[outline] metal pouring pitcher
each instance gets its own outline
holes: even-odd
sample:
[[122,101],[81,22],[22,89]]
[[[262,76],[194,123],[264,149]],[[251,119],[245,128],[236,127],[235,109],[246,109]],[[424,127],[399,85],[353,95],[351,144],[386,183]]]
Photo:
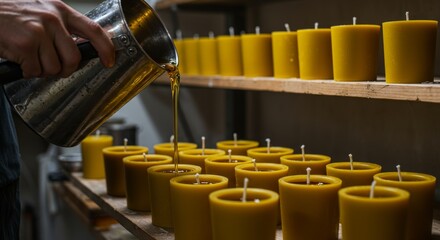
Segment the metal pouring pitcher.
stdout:
[[178,56],[172,40],[166,28],[154,10],[143,0],[107,0],[86,15],[104,28],[111,36],[116,48],[116,64],[110,69],[104,67],[98,58],[83,61],[79,69],[68,78],[44,78],[22,79],[10,82],[3,85],[4,90],[11,105],[27,125],[49,142],[59,146],[71,147],[79,144],[81,140],[96,129],[106,120],[165,71],[164,65],[169,63],[178,64]]

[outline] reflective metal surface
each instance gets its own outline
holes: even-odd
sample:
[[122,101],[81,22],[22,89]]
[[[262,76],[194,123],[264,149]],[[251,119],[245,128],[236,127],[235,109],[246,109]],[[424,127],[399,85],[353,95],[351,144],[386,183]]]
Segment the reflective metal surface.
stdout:
[[27,125],[49,142],[59,146],[67,147],[76,145],[89,134],[95,130],[106,120],[165,71],[163,65],[169,63],[178,64],[178,57],[172,40],[164,25],[151,7],[144,0],[107,0],[86,15],[105,28],[117,45],[115,66],[109,69],[105,68],[97,58],[84,62],[77,71],[67,78],[45,78],[23,79],[4,85],[6,95],[14,109]]

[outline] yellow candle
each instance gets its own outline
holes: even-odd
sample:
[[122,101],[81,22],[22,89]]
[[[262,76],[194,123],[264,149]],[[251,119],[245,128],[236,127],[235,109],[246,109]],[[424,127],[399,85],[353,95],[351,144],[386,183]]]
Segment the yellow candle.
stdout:
[[175,39],[174,42],[175,47],[178,54],[179,60],[179,66],[178,64],[180,74],[185,74],[185,56],[184,44],[182,39]]
[[205,169],[207,174],[211,174],[220,175],[228,178],[228,184],[230,188],[236,187],[235,174],[235,166],[246,163],[252,163],[252,158],[246,156],[236,155],[231,155],[230,160],[228,155],[224,155],[222,156],[209,157],[205,159]]
[[273,76],[273,68],[272,51],[271,34],[245,34],[241,36],[242,42],[242,48],[243,64],[244,76],[250,77]]
[[102,149],[103,154],[105,170],[106,182],[107,191],[108,195],[119,197],[126,197],[125,180],[125,176],[123,164],[123,158],[133,155],[138,155],[144,153],[148,153],[148,148],[141,146],[114,146]]
[[376,80],[377,76],[377,68],[379,47],[380,27],[379,25],[371,25],[363,24],[361,25],[344,25],[331,27],[331,39],[332,47],[334,80],[339,81],[367,81]]
[[263,189],[248,188],[246,192],[247,197],[245,202],[242,201],[243,192],[243,188],[232,188],[215,191],[209,195],[210,203],[213,239],[244,240],[267,239],[275,239],[277,223],[278,204],[279,198],[278,194],[272,191]]
[[302,154],[292,154],[290,155],[285,155],[280,157],[281,163],[289,167],[288,175],[306,174],[306,169],[310,167],[313,174],[318,175],[326,175],[326,165],[332,161],[330,156],[315,154],[304,154],[304,161]]
[[221,141],[217,142],[216,147],[219,149],[226,151],[231,150],[233,155],[247,155],[247,150],[250,149],[255,148],[259,146],[259,142],[255,141],[247,140],[224,140],[226,141]]
[[238,187],[243,187],[244,178],[248,178],[249,180],[248,186],[251,187],[267,189],[278,193],[279,189],[278,180],[288,174],[288,167],[282,164],[270,163],[254,163],[248,163],[244,164],[241,164],[235,167],[236,185]]
[[174,177],[184,175],[194,175],[197,173],[201,174],[201,169],[199,166],[184,164],[178,164],[178,174],[175,173],[175,164],[166,164],[162,165],[153,166],[148,169],[148,177],[152,219],[152,223],[153,225],[165,228],[172,228],[173,226],[171,206],[170,193],[170,180]]
[[280,163],[280,157],[286,155],[291,154],[295,151],[291,148],[282,147],[278,147],[274,146],[276,147],[270,147],[268,152],[268,147],[262,147],[250,149],[247,151],[247,155],[250,157],[254,158],[258,162],[276,163]]
[[340,189],[342,181],[338,178],[321,175],[310,175],[310,184],[307,185],[307,175],[297,175],[295,176],[287,176],[280,179],[279,184],[283,239],[338,239],[339,220],[338,203],[338,190]]
[[409,204],[409,194],[407,191],[395,188],[380,186],[376,186],[374,192],[374,198],[370,198],[371,186],[354,186],[339,190],[340,219],[342,227],[342,239],[371,240],[400,240],[404,239],[405,221]]
[[90,135],[85,138],[81,143],[82,165],[83,177],[87,179],[101,179],[105,178],[104,163],[102,149],[108,147],[112,146],[113,142],[112,136],[106,135]]
[[217,40],[219,63],[219,71],[220,75],[225,76],[239,76],[243,75],[242,51],[241,46],[241,36],[218,36]]
[[200,38],[199,43],[200,65],[200,74],[205,76],[212,75],[219,75],[218,64],[219,66],[218,59],[217,42],[216,38],[212,37],[203,37],[205,38]]
[[[170,156],[170,157],[174,158],[174,143],[168,142],[170,143],[160,143],[153,146],[154,149],[156,154],[161,154]],[[192,149],[196,149],[198,144],[186,142],[178,142],[178,150],[179,152],[185,150]]]
[[198,183],[194,175],[188,175],[176,177],[170,180],[170,187],[171,205],[174,229],[174,237],[178,240],[205,240],[212,239],[211,222],[209,202],[209,194],[217,190],[224,189],[228,187],[228,179],[222,176],[203,174],[198,176],[200,183]]
[[408,172],[401,172],[402,181],[399,181],[398,174],[394,172],[377,173],[374,177],[378,185],[393,187],[395,187],[406,190],[410,193],[410,199],[407,219],[406,223],[405,240],[431,239],[434,197],[436,180],[435,177],[427,174]]
[[152,154],[147,155],[136,155],[123,158],[126,189],[127,208],[132,210],[139,211],[150,211],[150,203],[149,188],[148,175],[147,170],[152,166],[163,164],[172,164],[172,158],[168,156],[164,155]]
[[349,162],[337,162],[331,163],[326,165],[326,169],[327,175],[337,177],[342,180],[342,188],[350,186],[366,185],[370,185],[373,180],[373,176],[381,171],[381,166],[377,164],[372,163],[360,162],[353,162],[353,170],[352,170]]
[[201,173],[205,173],[205,159],[209,157],[225,155],[225,151],[218,149],[190,149],[188,150],[180,151],[179,153],[179,157],[180,163],[186,164],[190,164],[199,166],[203,169]]
[[185,74],[192,75],[199,75],[200,73],[200,60],[199,55],[200,57],[199,48],[199,39],[197,38],[186,38],[184,39],[183,40],[183,45],[185,53],[183,57],[183,61],[185,64]]
[[272,32],[272,42],[273,60],[274,78],[299,78],[298,50],[297,37],[297,32],[278,31],[280,32]]
[[300,78],[308,80],[319,79],[332,79],[333,77],[332,55],[331,42],[331,34],[330,29],[303,29],[297,31],[298,43],[298,53],[300,73]]
[[419,83],[427,81],[433,81],[434,75],[434,64],[436,47],[437,21],[423,20],[413,20],[409,21],[393,21],[383,23],[383,37],[386,83]]

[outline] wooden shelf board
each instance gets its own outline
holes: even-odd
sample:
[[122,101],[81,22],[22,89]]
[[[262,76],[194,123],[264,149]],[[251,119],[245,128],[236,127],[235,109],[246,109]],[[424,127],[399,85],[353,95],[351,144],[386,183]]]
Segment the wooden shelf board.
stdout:
[[[288,79],[277,79],[270,77],[259,77],[251,78],[240,76],[234,77],[212,76],[196,76],[182,75],[181,80],[182,86],[188,86],[223,89],[250,90],[258,91],[281,92],[301,94],[323,95],[330,96],[356,97],[372,99],[382,99],[411,101],[440,103],[440,82],[436,80],[430,83],[412,84],[388,84],[380,77],[377,81],[365,82],[337,82],[333,80],[306,80],[290,78]],[[165,73],[154,82],[161,84],[169,84],[169,80]]]
[[[114,218],[125,228],[135,236],[140,239],[163,240],[174,240],[174,235],[172,230],[163,229],[152,225],[151,218],[151,213],[147,212],[137,212],[127,209],[126,204],[126,198],[120,198],[112,197],[106,194],[106,189],[105,180],[90,180],[82,178],[82,173],[73,173],[71,176],[72,183],[105,211]],[[440,240],[440,221],[434,219],[433,226],[433,239]],[[282,232],[280,228],[276,231],[276,240],[282,240]],[[341,239],[341,234],[338,238]]]

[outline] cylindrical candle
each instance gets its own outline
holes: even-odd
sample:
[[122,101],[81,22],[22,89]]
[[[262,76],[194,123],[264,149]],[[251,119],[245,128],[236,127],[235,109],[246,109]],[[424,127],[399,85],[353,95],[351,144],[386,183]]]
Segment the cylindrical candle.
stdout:
[[150,154],[145,156],[141,155],[136,155],[123,158],[124,168],[125,181],[126,185],[126,192],[127,208],[132,210],[139,211],[150,211],[151,208],[150,205],[149,186],[147,169],[153,166],[163,164],[172,164],[172,158],[166,155]]
[[228,185],[232,188],[236,187],[235,174],[235,166],[246,163],[252,163],[252,158],[246,156],[236,155],[231,155],[230,160],[228,155],[224,155],[222,156],[209,157],[205,159],[205,169],[207,174],[214,174],[223,176],[228,178]]
[[201,169],[199,166],[184,164],[178,164],[178,173],[175,172],[175,164],[166,164],[162,165],[153,166],[148,169],[149,193],[150,195],[151,205],[152,223],[153,225],[165,228],[172,228],[173,226],[171,205],[170,194],[170,179],[178,176],[185,175],[194,175],[197,173],[201,174]]
[[250,77],[273,76],[273,68],[272,51],[271,34],[244,34],[241,36],[242,42],[242,50],[243,64],[244,76]]
[[217,39],[218,52],[219,60],[219,71],[220,75],[225,76],[242,76],[243,74],[242,52],[241,45],[241,36],[218,36]]
[[280,163],[280,157],[286,155],[291,154],[295,151],[291,148],[281,147],[270,147],[268,152],[268,147],[258,147],[260,148],[255,148],[247,150],[247,155],[252,158],[256,159],[256,162],[278,163]]
[[373,180],[373,176],[377,173],[381,172],[382,167],[378,164],[362,162],[353,162],[353,170],[351,169],[350,162],[337,162],[331,163],[326,165],[326,169],[327,175],[337,177],[342,180],[342,189],[349,186],[370,185]]
[[185,53],[183,57],[183,62],[185,62],[185,74],[192,75],[199,75],[200,73],[199,43],[199,39],[197,38],[187,38],[183,39],[183,45]]
[[305,174],[307,173],[306,169],[310,167],[312,174],[317,175],[326,175],[326,165],[331,162],[331,157],[329,156],[317,154],[304,154],[304,160],[302,154],[291,154],[289,155],[285,155],[280,157],[281,164],[283,164],[289,167],[288,175],[294,175]]
[[407,219],[406,223],[405,240],[431,239],[433,213],[433,209],[436,178],[433,176],[427,174],[408,172],[401,172],[401,177],[402,181],[400,181],[397,172],[386,172],[382,173],[379,173],[374,176],[374,180],[376,180],[378,186],[379,185],[394,187],[406,190],[410,193],[410,199]]
[[205,159],[209,157],[225,155],[225,151],[218,149],[190,149],[188,150],[180,151],[179,153],[179,157],[180,163],[185,164],[190,164],[199,166],[203,169],[201,173],[205,173]]
[[119,197],[126,197],[125,180],[125,176],[123,162],[123,158],[133,155],[138,155],[144,153],[148,153],[148,148],[141,146],[113,146],[102,149],[103,154],[105,170],[106,182],[107,191],[108,195]]
[[180,74],[185,74],[185,56],[184,44],[182,39],[174,39],[174,44],[179,57],[179,64],[178,66]]
[[254,163],[245,163],[247,164],[242,164],[235,167],[236,183],[238,187],[243,187],[244,178],[248,178],[249,180],[248,186],[250,187],[261,188],[271,190],[278,193],[279,189],[278,180],[288,174],[288,168],[286,165],[273,163]]
[[401,189],[381,186],[376,186],[374,190],[374,197],[370,198],[371,186],[354,186],[341,189],[338,194],[339,196],[340,218],[342,229],[342,239],[351,240],[351,239],[360,240],[400,240],[404,239],[405,221],[409,204],[409,200],[410,194],[406,191]]
[[199,43],[200,74],[206,76],[219,74],[218,65],[218,59],[217,42],[216,38],[212,37],[202,37],[204,38],[200,38]]
[[200,184],[197,182],[195,176],[191,175],[180,176],[170,179],[170,185],[171,205],[174,229],[174,236],[176,240],[205,240],[212,239],[211,222],[209,202],[209,194],[217,190],[224,189],[228,187],[228,180],[226,177],[215,175],[202,174],[198,176]]
[[408,21],[392,21],[383,23],[383,40],[384,48],[385,74],[387,83],[419,83],[429,81],[433,81],[434,75],[434,64],[436,48],[437,26],[437,21],[425,20],[412,20]]
[[300,78],[308,80],[319,79],[332,79],[333,77],[332,55],[331,42],[331,33],[330,29],[303,29],[297,31],[298,43],[298,53],[300,73]]
[[340,189],[342,181],[338,178],[321,175],[310,175],[310,183],[307,185],[307,175],[296,175],[294,176],[287,176],[279,179],[279,188],[282,224],[283,239],[308,239],[312,240],[319,239],[338,239],[339,222],[338,195],[338,190]]
[[277,218],[279,197],[278,194],[272,191],[263,189],[248,188],[246,192],[247,197],[245,202],[242,201],[243,192],[243,188],[232,188],[215,191],[209,195],[210,200],[211,218],[213,237],[214,240],[220,240],[224,239],[231,240],[245,240],[268,239],[275,239],[277,223]]
[[81,143],[82,165],[83,177],[86,179],[101,179],[105,178],[104,163],[102,149],[112,146],[113,142],[113,137],[108,135],[90,135],[85,138]]
[[373,25],[361,24],[359,25],[344,25],[331,27],[331,35],[332,53],[334,80],[339,81],[367,81],[376,80],[377,76],[377,68],[379,47],[380,29],[380,25]]
[[297,32],[277,31],[279,32],[272,32],[272,42],[274,77],[277,78],[299,78],[298,48],[297,39]]
[[[155,144],[153,147],[155,151],[156,154],[160,154],[167,155],[173,158],[174,158],[174,143],[168,142],[170,143],[163,143]],[[198,144],[186,142],[178,142],[178,150],[179,152],[185,150],[192,149],[196,149]]]
[[238,141],[230,140],[223,140],[225,141],[220,141],[216,143],[216,147],[225,151],[231,150],[231,154],[236,155],[242,155],[246,156],[247,154],[247,150],[250,149],[255,148],[259,146],[259,142],[255,141],[247,140],[236,140]]

